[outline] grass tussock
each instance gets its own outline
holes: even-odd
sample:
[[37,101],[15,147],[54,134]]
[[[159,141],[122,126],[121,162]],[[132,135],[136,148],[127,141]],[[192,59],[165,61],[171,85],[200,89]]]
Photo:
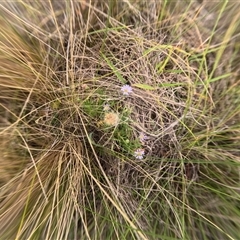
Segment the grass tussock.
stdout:
[[35,2],[26,1],[0,3],[0,115],[0,233],[1,239],[194,239],[238,239],[240,235],[240,198],[239,177],[240,161],[239,142],[240,130],[239,121],[240,117],[239,14],[240,5],[235,2],[222,1],[211,3],[204,1],[137,1],[43,1]]

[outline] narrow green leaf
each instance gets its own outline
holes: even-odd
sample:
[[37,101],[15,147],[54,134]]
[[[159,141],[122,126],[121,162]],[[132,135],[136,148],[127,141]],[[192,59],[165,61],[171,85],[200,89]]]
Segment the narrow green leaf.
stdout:
[[146,90],[155,90],[158,88],[154,87],[150,86],[151,85],[143,84],[134,84],[131,86],[133,86]]
[[109,66],[113,71],[114,73],[120,81],[124,84],[126,84],[126,81],[119,72],[118,70],[108,58],[102,53],[101,56],[102,54],[102,56]]
[[203,84],[202,82],[197,82],[196,85],[203,85],[205,82],[207,84],[208,83],[212,83],[223,79],[228,77],[232,75],[232,73],[226,73],[226,74],[219,76],[217,76],[217,77],[206,80]]
[[158,86],[161,87],[174,87],[186,85],[186,83],[162,83]]

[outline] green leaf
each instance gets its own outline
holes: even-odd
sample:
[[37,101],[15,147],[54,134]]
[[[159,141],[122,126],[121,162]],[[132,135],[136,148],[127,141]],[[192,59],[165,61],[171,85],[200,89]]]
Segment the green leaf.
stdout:
[[223,79],[228,77],[232,75],[232,73],[226,73],[226,74],[219,76],[218,76],[214,78],[208,79],[204,82],[197,82],[196,85],[202,85],[212,83]]
[[158,88],[154,87],[150,86],[151,85],[143,84],[134,84],[131,86],[133,86],[146,90],[155,90]]
[[187,85],[187,83],[162,83],[158,86],[161,87],[171,87],[182,86]]
[[110,60],[111,59],[108,59],[103,53],[101,54],[104,59],[112,70],[113,70],[114,73],[120,81],[124,84],[126,83],[126,81],[122,76],[118,70]]

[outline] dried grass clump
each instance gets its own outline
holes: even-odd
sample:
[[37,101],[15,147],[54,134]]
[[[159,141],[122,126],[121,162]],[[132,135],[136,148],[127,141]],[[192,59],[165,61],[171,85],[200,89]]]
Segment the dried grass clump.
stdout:
[[[0,56],[0,149],[2,153],[0,157],[0,236],[4,239],[221,239],[236,239],[240,235],[239,186],[239,91],[238,40],[239,18],[233,17],[223,27],[223,20],[230,12],[238,14],[239,5],[219,3],[214,8],[206,3],[169,3],[165,1],[135,1],[111,2],[71,1],[62,2],[52,1],[25,1],[17,3],[1,3]],[[220,32],[224,38],[219,38]]]

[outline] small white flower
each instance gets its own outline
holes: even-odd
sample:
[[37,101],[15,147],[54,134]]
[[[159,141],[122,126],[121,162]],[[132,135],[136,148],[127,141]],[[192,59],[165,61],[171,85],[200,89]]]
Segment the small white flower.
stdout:
[[138,149],[134,152],[134,157],[137,159],[142,160],[145,152],[144,149],[140,148]]
[[105,111],[109,111],[110,109],[110,105],[108,104],[104,104],[103,109]]
[[124,96],[125,95],[130,95],[128,94],[132,93],[132,87],[129,85],[126,85],[122,86],[121,90]]

